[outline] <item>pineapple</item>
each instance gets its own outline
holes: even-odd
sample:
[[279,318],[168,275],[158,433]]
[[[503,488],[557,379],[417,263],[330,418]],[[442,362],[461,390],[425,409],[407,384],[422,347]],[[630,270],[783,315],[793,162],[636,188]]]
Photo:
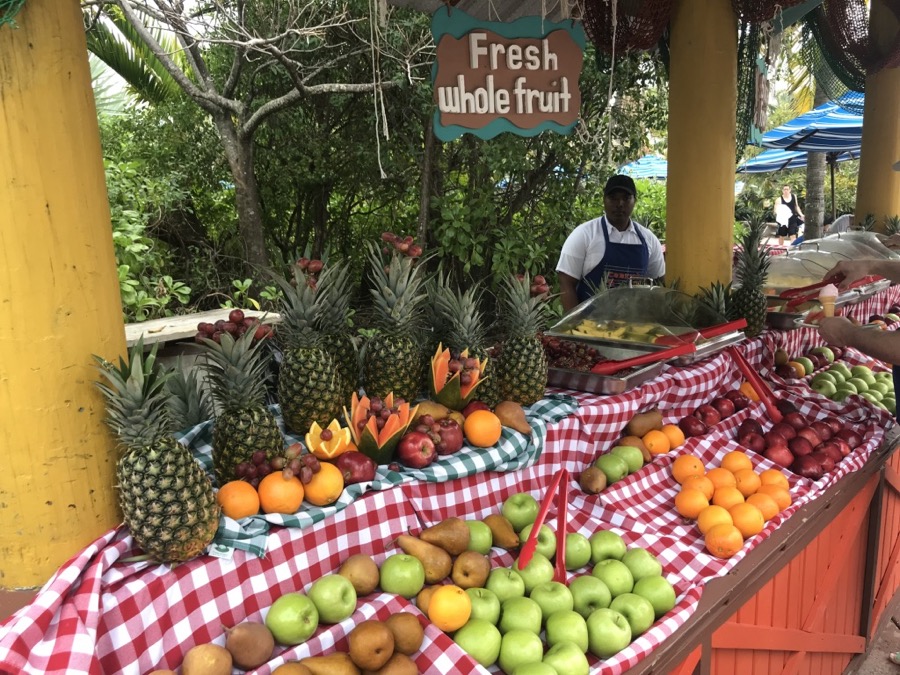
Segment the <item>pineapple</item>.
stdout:
[[711,310],[721,318],[726,318],[731,314],[732,294],[731,283],[725,284],[717,281],[705,288],[701,288],[696,297],[702,308],[697,314],[706,314]]
[[253,343],[254,331],[247,331],[236,340],[230,333],[222,332],[219,343],[208,339],[203,339],[205,361],[203,365],[217,410],[213,431],[213,462],[215,474],[219,484],[243,477],[236,469],[242,464],[261,464],[251,460],[255,452],[264,452],[267,461],[280,454],[285,446],[275,415],[265,406],[268,365],[264,342]]
[[179,356],[171,375],[167,380],[167,389],[171,397],[168,404],[173,427],[180,432],[213,418],[213,409],[205,388],[203,388],[195,370],[188,368]]
[[422,306],[427,296],[423,287],[422,268],[413,258],[397,252],[393,253],[386,267],[376,246],[369,245],[369,259],[374,287],[371,291],[374,301],[374,323],[377,333],[367,341],[364,351],[363,366],[364,387],[368,395],[383,398],[393,391],[394,396],[409,401],[415,400],[420,393],[427,365],[424,332],[421,328]]
[[767,311],[767,300],[763,290],[766,282],[770,262],[768,251],[761,247],[765,228],[765,223],[753,221],[749,225],[749,229],[742,239],[742,248],[738,254],[735,269],[735,279],[737,288],[732,292],[729,319],[734,320],[743,317],[747,322],[745,333],[748,337],[753,337],[761,333],[765,326]]
[[284,344],[284,352],[278,379],[278,395],[285,424],[289,430],[304,436],[314,421],[324,428],[334,419],[340,416],[342,408],[344,385],[333,359],[323,346],[323,337],[316,327],[317,319],[321,312],[321,300],[301,268],[293,266],[293,283],[277,275],[272,276],[283,291],[282,304],[282,322],[277,331]]
[[119,368],[95,355],[99,371],[106,382],[96,382],[106,400],[106,422],[116,436],[122,453],[117,463],[119,502],[125,522],[137,544],[153,559],[166,565],[187,561],[202,553],[214,538],[219,522],[219,510],[210,478],[186,447],[177,442],[172,434],[166,382],[170,374],[154,370],[158,343],[146,355],[140,339],[129,351],[128,360],[120,359]]
[[323,270],[318,283],[318,294],[320,298],[317,324],[324,338],[323,346],[333,359],[344,386],[342,401],[347,402],[357,388],[360,372],[358,349],[351,331],[351,308],[352,290],[350,282],[350,267],[345,264],[331,264]]
[[530,292],[531,280],[526,274],[522,279],[511,276],[503,281],[500,302],[500,318],[505,338],[501,346],[502,352],[494,372],[498,380],[499,400],[510,400],[529,406],[543,398],[547,382],[548,372],[547,358],[538,334],[544,327],[547,311],[545,299],[542,295],[532,296]]

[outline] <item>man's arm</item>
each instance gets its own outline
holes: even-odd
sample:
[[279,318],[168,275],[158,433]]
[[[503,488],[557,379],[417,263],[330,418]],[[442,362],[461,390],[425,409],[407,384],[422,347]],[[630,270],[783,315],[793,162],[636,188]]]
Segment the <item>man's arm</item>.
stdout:
[[896,260],[876,259],[862,259],[858,260],[842,260],[824,275],[823,280],[838,284],[840,289],[844,289],[854,282],[869,275],[877,275],[888,279],[893,283],[900,283],[900,261]]
[[829,343],[843,347],[847,346],[852,347],[872,357],[890,364],[900,364],[900,333],[896,332],[857,326],[844,317],[823,318],[819,324],[819,333]]
[[578,280],[571,276],[562,272],[558,272],[558,277],[560,288],[560,299],[565,313],[569,313],[578,303],[576,288],[577,288]]

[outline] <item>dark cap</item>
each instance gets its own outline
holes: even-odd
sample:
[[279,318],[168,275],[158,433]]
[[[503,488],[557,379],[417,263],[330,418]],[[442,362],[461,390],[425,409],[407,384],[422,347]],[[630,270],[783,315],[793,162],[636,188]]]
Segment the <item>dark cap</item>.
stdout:
[[631,195],[636,197],[636,187],[632,178],[626,175],[618,174],[610,177],[607,182],[604,191],[604,195],[608,195],[614,191],[618,190],[622,190]]

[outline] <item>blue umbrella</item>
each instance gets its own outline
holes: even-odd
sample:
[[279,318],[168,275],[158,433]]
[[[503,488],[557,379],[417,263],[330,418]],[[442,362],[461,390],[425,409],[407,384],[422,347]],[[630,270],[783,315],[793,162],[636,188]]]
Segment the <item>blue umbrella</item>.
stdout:
[[761,143],[763,147],[790,150],[824,152],[858,151],[861,145],[863,116],[848,112],[834,102],[828,102],[764,134]]
[[[764,173],[790,169],[803,168],[807,166],[808,153],[803,151],[791,150],[769,149],[741,163],[735,170],[739,173]],[[840,162],[859,158],[858,148],[851,151],[828,153],[828,161],[833,167],[833,162]]]
[[667,160],[660,156],[651,154],[640,158],[634,162],[624,165],[619,168],[619,173],[625,174],[635,178],[643,178],[660,179],[665,180],[667,176]]

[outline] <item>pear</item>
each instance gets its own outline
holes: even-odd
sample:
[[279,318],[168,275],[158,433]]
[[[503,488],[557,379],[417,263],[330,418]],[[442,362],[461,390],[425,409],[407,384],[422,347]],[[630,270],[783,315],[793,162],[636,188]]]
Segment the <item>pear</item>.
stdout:
[[[388,662],[395,650],[395,645],[392,631],[384,622],[373,620],[366,620],[356,626],[348,635],[349,651],[353,663],[360,668],[366,670],[378,670]],[[329,671],[327,675],[340,675],[335,671]]]
[[446,519],[435,525],[425,529],[419,536],[421,540],[439,547],[451,555],[459,555],[468,549],[470,538],[470,530],[463,520],[453,517]]
[[288,662],[277,667],[272,673],[272,675],[314,675],[312,670],[298,662]]
[[385,622],[393,633],[395,642],[395,651],[406,655],[410,655],[418,651],[424,641],[424,630],[418,618],[410,612],[401,611],[390,616]]
[[443,549],[410,535],[403,534],[397,538],[396,543],[404,552],[420,560],[425,570],[425,583],[430,584],[438,583],[448,577],[452,568],[452,561],[450,555]]
[[482,520],[491,529],[493,545],[509,550],[517,549],[520,543],[518,536],[509,520],[500,514],[490,514]]
[[408,656],[399,652],[395,652],[385,665],[377,670],[364,670],[362,675],[418,675],[419,671],[415,662]]
[[421,612],[427,616],[430,599],[439,586],[435,585],[430,585],[425,587],[417,594],[415,602],[416,606]]
[[467,550],[458,556],[453,564],[452,577],[454,584],[463,589],[483,587],[491,570],[491,563],[488,557],[476,551]]
[[502,425],[513,429],[529,437],[531,436],[532,431],[531,427],[526,418],[523,407],[517,402],[507,400],[499,403],[494,409],[494,413],[499,419]]
[[275,640],[270,630],[262,623],[246,621],[226,631],[226,637],[225,648],[231,653],[234,665],[243,670],[251,670],[257,668],[268,661],[271,656],[275,646]]
[[210,643],[193,646],[188,650],[182,662],[181,671],[183,675],[231,675],[233,662],[231,653],[223,647]]
[[336,652],[325,656],[308,657],[300,660],[299,664],[306,667],[313,675],[360,675],[361,672],[348,653]]
[[413,427],[419,418],[425,415],[430,415],[436,421],[446,418],[452,411],[447,407],[437,402],[429,400],[424,400],[418,403],[412,422]]
[[377,565],[370,556],[363,554],[356,554],[349,557],[341,566],[338,573],[350,580],[358,596],[362,596],[370,594],[377,588],[379,581],[379,569]]

